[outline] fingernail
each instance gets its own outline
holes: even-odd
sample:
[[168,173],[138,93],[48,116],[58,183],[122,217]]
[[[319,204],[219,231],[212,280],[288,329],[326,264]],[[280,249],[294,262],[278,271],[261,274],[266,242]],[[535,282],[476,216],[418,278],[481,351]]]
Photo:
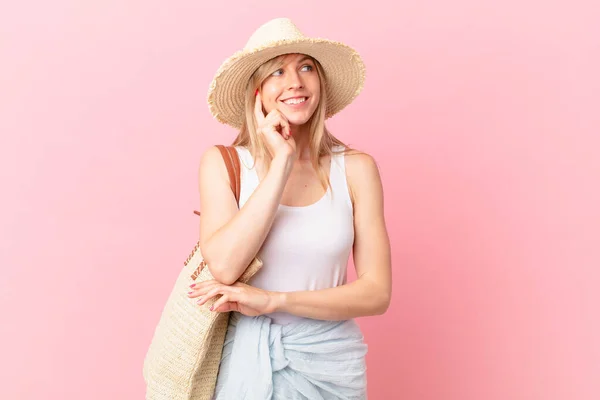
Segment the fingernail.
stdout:
[[189,291],[191,292],[188,292],[188,295],[190,295],[194,292]]
[[214,310],[214,306],[211,306],[210,309],[210,311],[213,311]]
[[255,96],[258,95],[259,91],[259,89],[256,89]]
[[191,283],[190,288],[194,288],[196,285],[197,284],[192,284]]
[[198,303],[200,303],[202,300],[202,298],[200,297],[197,302]]

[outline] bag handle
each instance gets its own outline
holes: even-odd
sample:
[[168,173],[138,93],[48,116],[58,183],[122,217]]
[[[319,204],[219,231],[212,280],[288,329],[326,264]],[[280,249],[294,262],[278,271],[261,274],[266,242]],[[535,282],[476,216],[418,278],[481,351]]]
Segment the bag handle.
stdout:
[[[239,206],[239,200],[241,188],[241,179],[240,162],[238,153],[234,146],[228,146],[218,145],[216,146],[219,150],[225,163],[228,173],[230,182],[230,186],[236,200],[236,202]],[[200,211],[194,210],[194,214],[201,215]]]

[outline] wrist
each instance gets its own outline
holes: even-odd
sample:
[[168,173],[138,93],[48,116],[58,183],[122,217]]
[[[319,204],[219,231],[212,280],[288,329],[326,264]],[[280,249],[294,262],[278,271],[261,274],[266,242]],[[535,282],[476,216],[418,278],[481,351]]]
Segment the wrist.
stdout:
[[283,172],[285,176],[289,176],[293,167],[294,161],[292,156],[284,155],[274,157],[271,162],[270,170],[281,171]]
[[287,293],[283,292],[271,292],[272,294],[272,311],[270,312],[280,312],[285,310],[285,306],[287,302]]

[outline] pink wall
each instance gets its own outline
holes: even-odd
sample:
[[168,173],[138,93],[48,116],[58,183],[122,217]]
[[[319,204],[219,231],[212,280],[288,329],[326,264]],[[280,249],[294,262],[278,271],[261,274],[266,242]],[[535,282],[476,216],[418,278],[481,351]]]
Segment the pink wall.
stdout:
[[135,1],[57,2],[14,2],[0,13],[0,175],[2,179],[0,257],[0,339],[2,399],[143,399],[142,361],[165,298],[196,237],[197,167],[201,152],[212,144],[229,142],[235,133],[211,119],[205,101],[208,84],[221,61],[242,45],[254,29],[272,17],[291,16],[306,33],[344,41],[360,50],[368,67],[367,84],[361,97],[329,125],[342,139],[373,154],[380,164],[386,190],[386,211],[394,252],[394,300],[387,316],[359,320],[371,349],[368,357],[370,399],[515,400],[600,399],[599,245],[600,47],[599,7],[591,2],[506,1],[368,2],[368,9],[342,1],[263,2]]

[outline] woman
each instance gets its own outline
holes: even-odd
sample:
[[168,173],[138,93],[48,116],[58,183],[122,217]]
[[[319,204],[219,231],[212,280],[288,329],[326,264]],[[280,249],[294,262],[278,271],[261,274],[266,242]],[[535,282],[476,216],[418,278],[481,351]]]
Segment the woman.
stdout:
[[[231,191],[227,172],[218,148],[210,148],[202,157],[199,176],[200,197],[203,213],[200,227],[202,252],[215,280],[193,286],[190,297],[197,298],[200,306],[213,297],[222,295],[212,309],[215,313],[233,311],[223,352],[216,392],[216,399],[311,399],[366,398],[365,361],[366,346],[354,318],[385,313],[391,299],[391,267],[389,241],[384,220],[382,187],[375,161],[366,154],[351,150],[327,131],[324,121],[350,103],[361,90],[364,80],[364,65],[356,52],[344,44],[305,37],[288,18],[269,21],[255,32],[244,49],[227,60],[218,71],[209,93],[210,109],[217,119],[241,131],[235,142],[242,166],[242,183],[239,208]],[[236,281],[256,254],[265,264],[247,285]],[[352,249],[358,279],[346,284],[346,265]]]

